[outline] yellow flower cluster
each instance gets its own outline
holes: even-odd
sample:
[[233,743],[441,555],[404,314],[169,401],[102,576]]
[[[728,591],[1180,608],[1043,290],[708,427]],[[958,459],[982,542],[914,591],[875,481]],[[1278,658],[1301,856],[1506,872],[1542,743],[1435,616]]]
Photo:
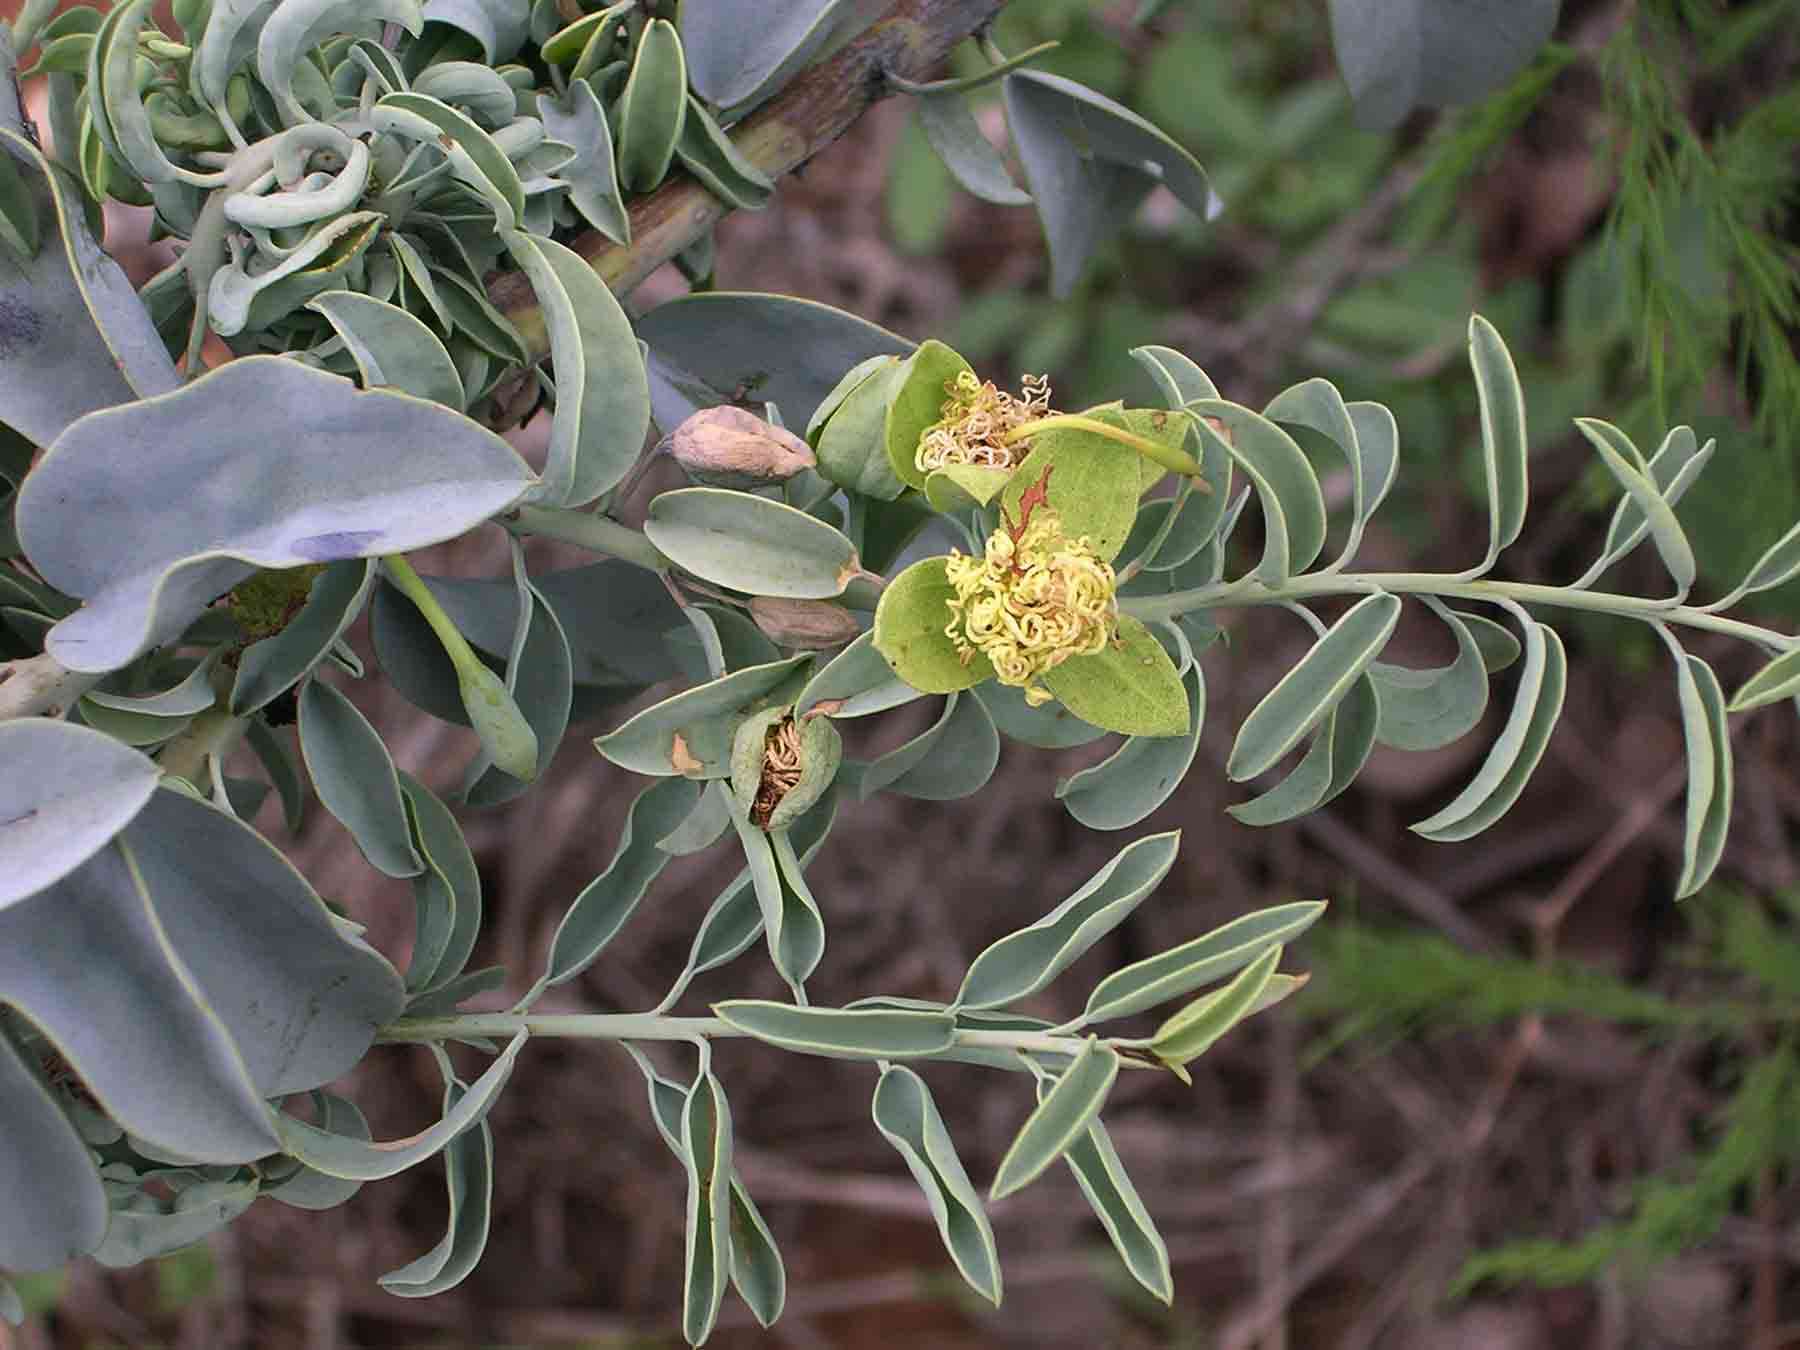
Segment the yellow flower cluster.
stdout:
[[971,465],[1007,469],[1015,468],[1026,450],[1024,442],[1007,443],[1007,436],[1023,425],[1050,415],[1048,377],[1026,375],[1022,380],[1022,394],[1016,398],[965,370],[946,386],[947,397],[940,409],[940,421],[923,432],[915,456],[915,465],[923,474],[951,465]]
[[1116,633],[1116,576],[1110,564],[1097,556],[1086,537],[1068,540],[1054,511],[1039,505],[1019,530],[998,529],[988,540],[984,559],[951,553],[945,571],[956,595],[947,602],[953,617],[945,629],[966,665],[977,650],[991,662],[1001,683],[1023,687],[1027,703],[1037,707],[1053,697],[1036,679],[1071,656],[1098,654]]

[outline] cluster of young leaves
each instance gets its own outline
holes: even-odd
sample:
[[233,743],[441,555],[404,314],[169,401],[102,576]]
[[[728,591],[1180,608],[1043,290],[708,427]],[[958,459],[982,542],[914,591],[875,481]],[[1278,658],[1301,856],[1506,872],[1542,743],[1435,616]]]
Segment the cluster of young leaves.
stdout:
[[1759,899],[1716,886],[1684,912],[1695,930],[1686,983],[1699,994],[1677,999],[1579,964],[1472,954],[1443,939],[1343,923],[1326,932],[1316,958],[1321,976],[1307,1007],[1329,1024],[1313,1053],[1367,1052],[1393,1042],[1468,1028],[1500,1026],[1526,1015],[1603,1019],[1647,1040],[1678,1029],[1711,1048],[1735,1086],[1693,1156],[1663,1173],[1633,1180],[1620,1200],[1621,1216],[1572,1238],[1522,1237],[1468,1257],[1450,1291],[1459,1296],[1488,1283],[1558,1286],[1587,1282],[1619,1264],[1641,1271],[1707,1243],[1739,1203],[1746,1187],[1772,1168],[1791,1168],[1797,1159],[1790,1123],[1800,1102],[1800,1068],[1790,1036],[1768,1033],[1791,1022],[1793,999],[1800,990],[1800,943],[1793,938],[1794,898],[1777,897],[1778,923]]

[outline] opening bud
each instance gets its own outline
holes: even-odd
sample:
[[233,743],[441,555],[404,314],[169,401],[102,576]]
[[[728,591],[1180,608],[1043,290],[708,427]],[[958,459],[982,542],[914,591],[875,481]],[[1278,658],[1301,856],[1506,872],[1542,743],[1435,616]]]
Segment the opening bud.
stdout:
[[835,778],[842,756],[842,738],[829,717],[814,714],[795,720],[789,707],[767,709],[746,719],[739,727],[733,743],[731,784],[734,794],[748,809],[753,823],[768,831],[784,829],[817,802]]

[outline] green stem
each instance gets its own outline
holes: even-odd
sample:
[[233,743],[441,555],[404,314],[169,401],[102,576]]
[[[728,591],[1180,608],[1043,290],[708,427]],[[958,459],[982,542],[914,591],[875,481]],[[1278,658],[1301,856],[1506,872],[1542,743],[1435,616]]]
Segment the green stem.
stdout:
[[460,677],[482,664],[467,640],[404,555],[385,555],[382,565],[390,581],[415,606],[431,628]]
[[653,571],[666,572],[672,564],[643,533],[597,512],[525,505],[500,522],[515,534],[539,536],[554,539],[631,562]]
[[1019,426],[1002,439],[1007,444],[1026,439],[1040,432],[1061,428],[1079,429],[1126,445],[1153,462],[1193,480],[1197,489],[1210,494],[1212,488],[1203,477],[1200,463],[1184,451],[1169,447],[1121,428],[1078,414],[1055,414]]
[[1645,621],[1659,621],[1717,633],[1784,652],[1800,645],[1800,638],[1710,613],[1696,607],[1637,597],[1535,584],[1485,580],[1463,581],[1432,574],[1398,573],[1345,573],[1296,577],[1273,588],[1253,577],[1157,596],[1120,597],[1120,610],[1144,621],[1167,619],[1192,611],[1225,606],[1269,605],[1319,597],[1384,591],[1395,594],[1425,594],[1493,603],[1504,600],[1599,613]]
[[1032,47],[1010,58],[1002,58],[988,69],[969,76],[925,82],[916,82],[890,73],[885,77],[890,86],[901,93],[910,96],[922,96],[969,92],[994,82],[1059,46],[1060,41],[1050,40]]
[[[451,1039],[484,1038],[505,1039],[527,1030],[535,1037],[620,1041],[693,1041],[705,1039],[754,1038],[718,1018],[673,1016],[649,1013],[617,1014],[550,1014],[476,1013],[434,1018],[402,1018],[383,1029],[378,1038],[385,1043],[433,1043]],[[955,1047],[993,1049],[1073,1056],[1082,1049],[1086,1038],[1025,1031],[957,1030],[952,1040]]]

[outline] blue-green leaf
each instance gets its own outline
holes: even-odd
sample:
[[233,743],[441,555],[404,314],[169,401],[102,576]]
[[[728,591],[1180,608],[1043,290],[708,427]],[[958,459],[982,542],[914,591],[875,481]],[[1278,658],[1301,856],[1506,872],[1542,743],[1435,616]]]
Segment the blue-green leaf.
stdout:
[[956,1019],[948,1012],[810,1007],[761,1000],[739,999],[713,1004],[713,1013],[735,1029],[755,1038],[797,1052],[836,1058],[861,1059],[890,1059],[938,1054],[952,1045]]
[[1254,912],[1181,945],[1113,972],[1099,983],[1088,998],[1083,1023],[1094,1023],[1128,1016],[1183,995],[1207,983],[1243,968],[1270,948],[1290,942],[1306,931],[1325,912],[1325,901],[1292,903]]
[[872,1113],[877,1129],[897,1149],[925,1196],[946,1247],[965,1281],[997,1307],[1001,1298],[1001,1273],[992,1231],[980,1199],[956,1153],[955,1147],[924,1081],[908,1067],[897,1065],[884,1069],[874,1095]]
[[1026,1186],[1082,1137],[1098,1115],[1120,1069],[1120,1057],[1115,1049],[1091,1037],[1023,1124],[1000,1163],[990,1190],[990,1199],[997,1200]]
[[1042,988],[1091,946],[1125,919],[1162,880],[1174,862],[1179,841],[1179,831],[1144,837],[1129,844],[1070,897],[1033,924],[998,940],[972,961],[954,1005],[958,1008],[982,1009],[1007,1005]]
[[1204,719],[1205,703],[1204,676],[1198,664],[1193,664],[1184,676],[1191,712],[1187,734],[1177,737],[1131,736],[1108,759],[1059,782],[1055,794],[1075,818],[1091,829],[1124,829],[1143,820],[1165,802],[1184,777],[1196,753]]
[[313,582],[302,610],[278,633],[251,645],[241,654],[229,704],[233,716],[244,716],[267,705],[313,669],[338,642],[360,614],[377,573],[371,559],[354,559],[329,564]]
[[1562,708],[1566,679],[1566,656],[1559,636],[1545,626],[1526,619],[1525,660],[1510,717],[1477,774],[1455,799],[1430,817],[1411,826],[1411,830],[1437,842],[1456,842],[1476,835],[1497,820],[1514,804],[1540,759]]
[[509,1075],[529,1035],[522,1030],[437,1123],[420,1133],[398,1140],[372,1143],[327,1131],[282,1114],[276,1117],[282,1149],[326,1175],[365,1181],[387,1178],[429,1159],[464,1131],[483,1120]]
[[0,883],[0,911],[62,879],[105,846],[151,800],[161,773],[153,760],[96,731],[55,720],[34,718],[0,723]]
[[308,681],[299,701],[300,746],[313,782],[323,806],[348,828],[363,856],[377,869],[393,877],[417,876],[425,867],[412,845],[397,775],[391,758],[373,727],[342,693],[317,678]]
[[[114,669],[184,629],[208,602],[257,570],[400,552],[454,537],[515,501],[533,480],[528,468],[501,438],[441,405],[386,390],[359,391],[351,382],[279,356],[252,356],[234,360],[172,393],[88,415],[60,435],[21,489],[18,520],[22,544],[45,581],[88,602],[51,631],[48,647],[67,668],[95,672]],[[156,457],[133,452],[145,444],[164,447]],[[378,442],[390,450],[373,457],[366,448]]]
[[551,240],[514,232],[505,235],[510,252],[530,279],[549,334],[557,397],[542,488],[535,490],[531,500],[554,506],[584,505],[616,486],[637,462],[650,422],[649,389],[637,340],[617,300],[592,267],[571,250]]
[[1323,720],[1362,675],[1385,644],[1398,621],[1401,603],[1397,597],[1379,592],[1353,605],[1261,701],[1241,725],[1227,764],[1227,775],[1234,781],[1244,781],[1270,768],[1309,730]]
[[1217,439],[1254,485],[1264,514],[1265,548],[1255,574],[1269,586],[1282,586],[1291,575],[1305,571],[1315,561],[1324,545],[1327,521],[1321,486],[1303,451],[1284,430],[1265,417],[1239,405],[1218,398],[1192,401],[1187,408],[1201,418],[1200,433],[1203,441]]

